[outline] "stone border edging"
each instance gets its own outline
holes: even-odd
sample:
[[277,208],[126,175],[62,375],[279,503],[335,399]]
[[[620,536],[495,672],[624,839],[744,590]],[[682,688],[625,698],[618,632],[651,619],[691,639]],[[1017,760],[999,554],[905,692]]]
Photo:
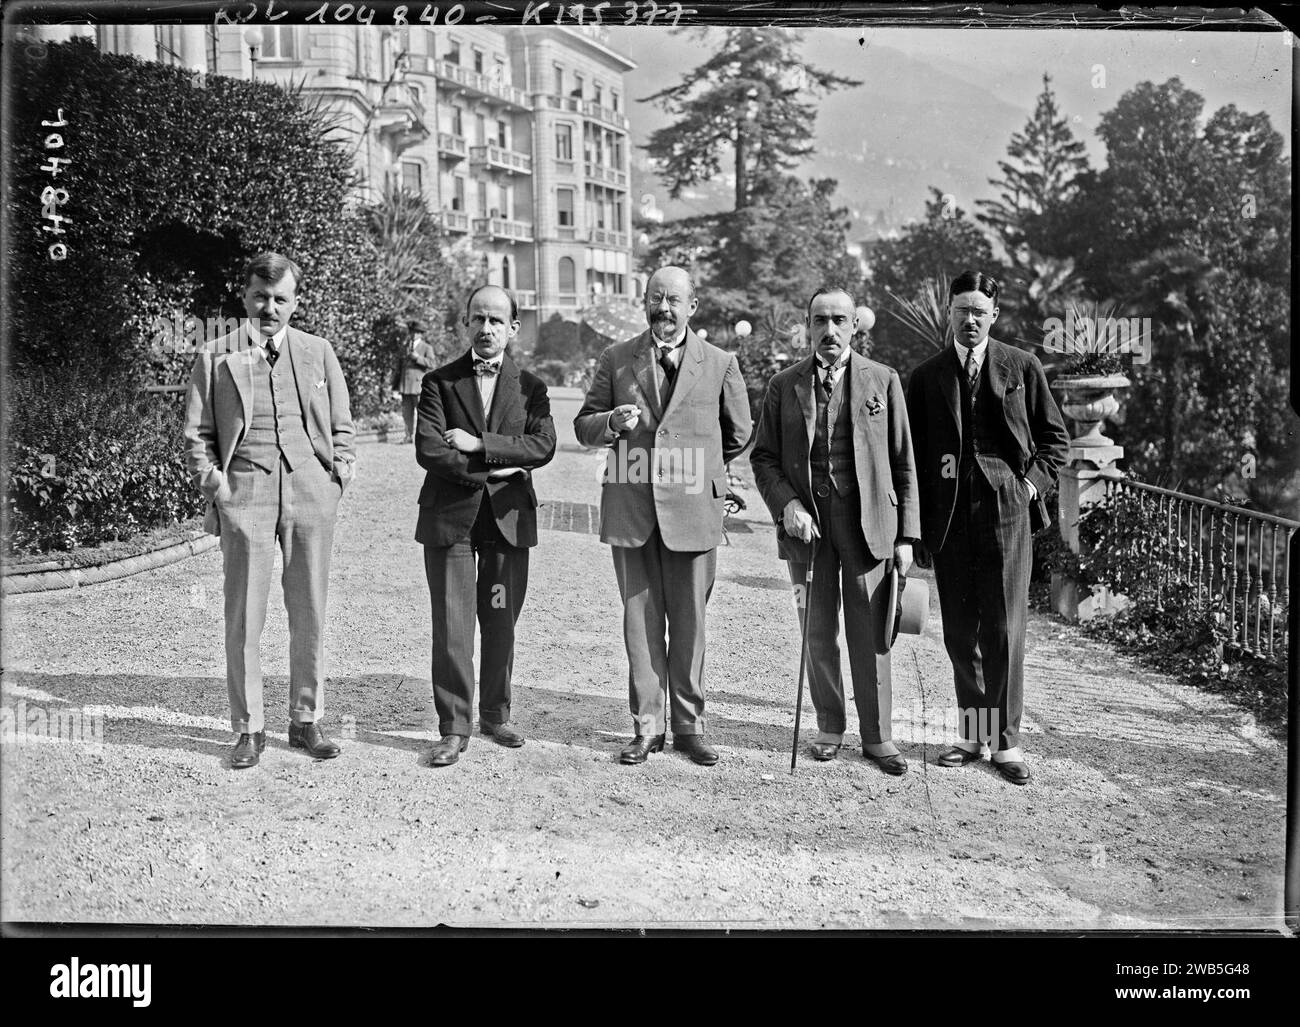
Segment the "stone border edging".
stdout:
[[130,557],[97,565],[23,574],[6,574],[0,578],[0,594],[9,595],[74,588],[118,579],[170,564],[207,551],[219,545],[220,540],[217,536],[203,535],[197,538],[166,546]]

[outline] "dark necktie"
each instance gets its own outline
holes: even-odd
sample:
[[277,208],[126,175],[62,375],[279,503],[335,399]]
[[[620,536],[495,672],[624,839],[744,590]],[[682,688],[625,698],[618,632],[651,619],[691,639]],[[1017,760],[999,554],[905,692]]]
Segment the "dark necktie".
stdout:
[[970,392],[972,407],[974,407],[980,375],[980,369],[975,359],[974,349],[972,347],[968,352],[965,364],[965,372]]
[[493,362],[476,358],[473,362],[473,366],[475,374],[481,377],[486,376],[493,376],[497,375],[499,370],[498,365]]
[[274,367],[278,359],[279,352],[274,345],[268,342],[266,346],[266,358],[270,366]]
[[834,385],[832,377],[832,367],[828,365],[822,367],[823,372],[820,381],[824,395],[828,401],[832,394]]
[[659,362],[665,376],[665,382],[667,386],[671,388],[675,380],[677,369],[671,359],[670,354],[673,351],[671,347],[660,347]]

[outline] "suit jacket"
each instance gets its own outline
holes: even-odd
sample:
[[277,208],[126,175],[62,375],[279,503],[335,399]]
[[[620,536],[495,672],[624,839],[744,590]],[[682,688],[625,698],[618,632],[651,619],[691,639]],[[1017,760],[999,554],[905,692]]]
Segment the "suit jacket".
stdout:
[[[253,406],[254,373],[262,366],[258,350],[249,339],[243,323],[238,330],[206,344],[197,354],[190,380],[184,433],[187,473],[209,501],[203,527],[209,534],[220,534],[216,502],[230,497],[226,473],[230,460],[247,433]],[[318,458],[344,488],[353,480],[355,468],[354,432],[348,390],[338,361],[329,342],[291,327],[286,330],[282,353],[293,366],[301,408],[305,414],[307,433]]]
[[[1050,522],[1045,498],[1068,451],[1069,437],[1039,361],[1034,355],[990,338],[983,368],[1004,417],[999,419],[1003,432],[999,451],[1014,472],[1034,484],[1038,494],[1030,507],[1031,529],[1036,531]],[[960,376],[961,368],[951,345],[916,367],[908,384],[907,401],[919,474],[922,521],[922,541],[933,554],[942,548],[955,510],[962,439]]]
[[[920,538],[919,498],[909,422],[902,386],[895,370],[852,351],[846,368],[855,471],[861,503],[861,529],[867,548],[875,559],[892,558],[894,545],[904,540]],[[814,354],[775,375],[769,382],[750,460],[758,490],[778,527],[778,546],[782,559],[807,561],[810,547],[784,534],[783,511],[791,499],[798,498],[813,517],[817,517],[811,482],[810,455],[815,431],[816,403],[813,393]]]
[[[723,502],[727,493],[726,463],[744,451],[750,439],[752,425],[746,389],[735,356],[700,339],[688,326],[676,380],[666,408],[661,406],[656,378],[654,341],[650,332],[606,348],[599,357],[592,384],[574,423],[577,439],[587,447],[612,446],[613,476],[607,472],[601,495],[601,540],[615,546],[642,546],[657,526],[668,550],[690,552],[714,549],[722,540]],[[608,430],[609,413],[617,406],[631,403],[642,408],[638,423],[631,431],[616,435]]]
[[423,376],[435,367],[436,353],[428,343],[420,342],[413,350],[409,348],[397,358],[391,381],[391,388],[407,395],[420,393]]
[[[536,510],[538,502],[529,474],[495,480],[487,478],[493,469],[511,466],[531,470],[547,464],[555,454],[556,438],[545,384],[535,376],[518,368],[508,352],[504,354],[490,412],[484,413],[470,350],[455,360],[427,374],[423,379],[415,438],[416,458],[427,474],[420,494],[416,541],[428,546],[449,546],[468,538],[482,502],[489,502],[493,516],[508,544],[528,548],[537,545]],[[444,433],[458,427],[483,440],[484,451],[464,454],[444,443]]]

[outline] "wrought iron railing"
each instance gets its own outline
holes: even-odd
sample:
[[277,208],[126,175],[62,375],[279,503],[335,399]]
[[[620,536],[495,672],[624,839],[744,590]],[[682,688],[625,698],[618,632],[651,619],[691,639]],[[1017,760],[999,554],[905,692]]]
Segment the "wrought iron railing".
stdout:
[[1291,537],[1300,522],[1216,502],[1141,482],[1127,476],[1107,480],[1107,497],[1126,490],[1137,495],[1141,507],[1163,520],[1166,536],[1173,546],[1148,546],[1145,552],[1159,604],[1161,594],[1180,586],[1190,587],[1197,603],[1221,603],[1226,622],[1226,646],[1251,655],[1273,658],[1285,653],[1289,603],[1289,576]]

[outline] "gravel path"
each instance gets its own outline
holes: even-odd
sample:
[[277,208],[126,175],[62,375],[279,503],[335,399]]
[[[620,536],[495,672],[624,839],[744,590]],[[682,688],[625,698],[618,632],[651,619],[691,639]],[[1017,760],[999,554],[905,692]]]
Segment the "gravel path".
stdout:
[[[342,504],[331,589],[327,725],[346,749],[338,760],[316,763],[287,748],[287,626],[276,594],[264,639],[269,746],[256,770],[228,771],[219,550],[118,582],[5,600],[3,700],[19,730],[3,744],[0,901],[4,920],[184,924],[1048,928],[1281,928],[1286,751],[1237,708],[1136,665],[1058,621],[1030,616],[1024,745],[1035,776],[1029,788],[1009,786],[986,763],[953,770],[934,766],[952,699],[951,672],[940,641],[936,598],[927,636],[901,639],[895,651],[895,735],[913,767],[904,779],[888,778],[850,749],[829,765],[802,758],[796,776],[787,773],[799,634],[769,521],[754,491],[722,550],[709,617],[708,718],[722,763],[704,769],[669,751],[636,768],[617,765],[616,752],[631,734],[618,600],[609,552],[591,532],[599,458],[578,448],[570,429],[578,394],[553,392],[560,452],[536,477],[544,521],[517,643],[515,721],[529,743],[510,751],[476,736],[457,767],[430,769],[423,754],[435,732],[428,674],[428,599],[414,527],[420,472],[408,445],[362,445],[360,477]],[[101,714],[102,736],[60,741],[22,730],[37,710]]]

